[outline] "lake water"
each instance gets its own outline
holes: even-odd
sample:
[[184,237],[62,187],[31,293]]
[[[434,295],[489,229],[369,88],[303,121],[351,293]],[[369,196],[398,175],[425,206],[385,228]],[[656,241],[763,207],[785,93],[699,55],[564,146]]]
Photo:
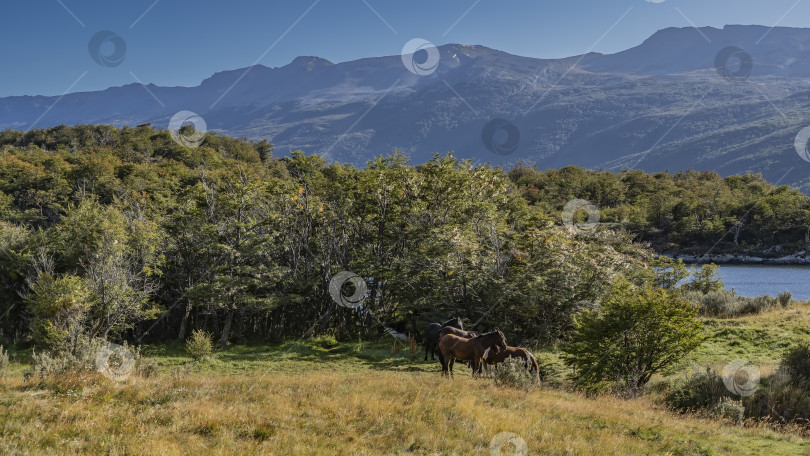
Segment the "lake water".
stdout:
[[790,291],[795,299],[810,300],[810,266],[754,265],[718,265],[718,274],[724,281],[726,289],[735,290],[739,295],[753,297],[764,295],[776,296],[780,291]]

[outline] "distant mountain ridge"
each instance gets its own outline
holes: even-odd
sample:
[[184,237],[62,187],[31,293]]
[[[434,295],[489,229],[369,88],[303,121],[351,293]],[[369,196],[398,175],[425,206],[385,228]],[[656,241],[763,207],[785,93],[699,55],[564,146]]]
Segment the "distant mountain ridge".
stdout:
[[[454,151],[457,156],[506,165],[521,161],[545,168],[573,164],[592,168],[661,170],[710,169],[725,175],[747,171],[763,173],[767,178],[810,190],[810,166],[794,150],[795,135],[810,123],[810,29],[733,25],[722,28],[671,28],[659,31],[638,46],[612,55],[593,53],[561,59],[540,59],[516,56],[482,46],[452,44],[438,47],[439,63],[434,73],[421,76],[407,70],[400,55],[333,63],[317,57],[299,57],[284,67],[270,68],[261,65],[216,73],[196,87],[163,87],[132,84],[100,91],[68,94],[56,103],[58,97],[26,96],[0,98],[0,128],[23,129],[63,124],[104,123],[119,126],[146,123],[165,126],[177,111],[192,111],[203,117],[210,129],[240,137],[269,138],[280,154],[297,149],[324,155],[331,160],[361,164],[370,158],[400,148],[420,163],[435,154]],[[492,121],[511,123],[519,134],[516,148],[494,154],[481,134]],[[745,72],[736,82],[721,76],[715,67],[718,54],[729,47],[737,47],[728,63],[731,72]],[[738,67],[750,55],[751,74]],[[491,141],[506,141],[503,130]]]

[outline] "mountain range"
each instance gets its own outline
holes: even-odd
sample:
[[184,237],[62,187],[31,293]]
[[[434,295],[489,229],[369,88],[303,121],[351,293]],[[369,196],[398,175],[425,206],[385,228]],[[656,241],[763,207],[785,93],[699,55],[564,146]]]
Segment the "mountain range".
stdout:
[[659,31],[635,48],[609,55],[594,53],[548,60],[517,56],[482,46],[450,44],[405,55],[369,58],[336,64],[317,57],[300,57],[278,69],[260,65],[217,73],[195,87],[164,87],[134,84],[94,92],[70,93],[63,97],[23,96],[0,98],[0,128],[23,130],[65,124],[100,123],[120,126],[147,123],[166,128],[177,111],[192,111],[204,119],[209,130],[252,139],[269,138],[279,156],[293,149],[322,155],[329,160],[361,165],[371,157],[401,149],[417,163],[430,159],[434,153],[454,152],[455,156],[507,166],[520,162],[546,168],[572,165],[613,170],[636,168],[651,171],[694,169],[716,171],[723,175],[757,171],[770,180],[810,191],[810,163],[801,158],[794,145],[798,132],[810,125],[810,29],[735,25],[722,28],[672,28]]

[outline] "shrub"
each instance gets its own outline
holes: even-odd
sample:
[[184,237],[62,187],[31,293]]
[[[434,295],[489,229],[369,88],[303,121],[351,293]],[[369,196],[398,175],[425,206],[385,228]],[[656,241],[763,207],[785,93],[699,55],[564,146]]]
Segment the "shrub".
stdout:
[[763,419],[780,424],[797,424],[806,428],[810,422],[810,393],[806,387],[794,386],[785,375],[781,377],[778,373],[773,379],[769,379],[766,387],[760,387],[756,393],[745,401],[747,417]]
[[790,304],[792,300],[792,293],[789,291],[784,291],[779,293],[778,292],[777,298],[781,307],[788,307]]
[[784,371],[789,377],[788,381],[791,385],[799,387],[810,388],[810,344],[803,342],[796,347],[788,351],[783,357],[779,368]]
[[524,361],[521,359],[511,358],[507,358],[504,362],[500,363],[494,373],[494,380],[497,385],[502,386],[525,390],[529,390],[536,386],[536,377],[533,377],[529,371],[524,366]]
[[715,416],[733,421],[736,424],[741,424],[745,414],[745,408],[743,405],[742,401],[733,399],[728,397],[722,397],[718,403],[713,408],[711,413]]
[[683,297],[699,307],[701,315],[712,317],[723,317],[728,318],[762,313],[779,306],[784,307],[789,305],[792,295],[788,292],[783,292],[776,298],[765,295],[753,298],[738,296],[733,291],[725,290],[717,290],[706,292],[692,290],[683,292]]
[[103,345],[107,343],[100,339],[85,338],[78,338],[73,346],[48,352],[33,353],[30,368],[24,373],[25,379],[36,378],[43,379],[52,376],[78,372],[96,371],[96,358]]
[[705,372],[699,372],[688,377],[671,386],[664,399],[666,404],[679,411],[690,412],[713,409],[725,398],[733,397],[726,387],[721,376],[710,368],[707,368]]
[[777,299],[769,296],[765,295],[753,298],[742,298],[738,310],[737,315],[749,315],[762,313],[768,311],[778,303]]
[[702,325],[697,319],[698,310],[694,305],[682,299],[678,293],[648,286],[641,288],[634,287],[624,279],[618,281],[604,301],[600,309],[584,311],[578,315],[574,332],[569,343],[563,347],[563,361],[575,369],[574,380],[589,389],[600,389],[610,382],[618,380],[631,395],[637,394],[654,374],[680,360],[703,342]]
[[734,292],[726,290],[718,290],[705,293],[698,291],[688,291],[684,293],[684,297],[692,302],[700,308],[701,315],[714,317],[727,316],[733,316],[736,312],[738,302],[738,298]]
[[213,352],[213,347],[212,336],[207,332],[203,330],[194,330],[186,343],[186,349],[191,356],[196,360],[199,361],[203,360],[211,356]]

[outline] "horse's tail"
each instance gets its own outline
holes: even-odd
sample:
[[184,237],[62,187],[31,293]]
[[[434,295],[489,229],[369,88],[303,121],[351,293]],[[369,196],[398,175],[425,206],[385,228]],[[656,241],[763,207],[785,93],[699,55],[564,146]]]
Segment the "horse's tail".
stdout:
[[533,354],[527,351],[527,353],[530,359],[531,363],[531,368],[530,372],[534,377],[535,375],[538,379],[540,378],[539,365],[536,359]]

